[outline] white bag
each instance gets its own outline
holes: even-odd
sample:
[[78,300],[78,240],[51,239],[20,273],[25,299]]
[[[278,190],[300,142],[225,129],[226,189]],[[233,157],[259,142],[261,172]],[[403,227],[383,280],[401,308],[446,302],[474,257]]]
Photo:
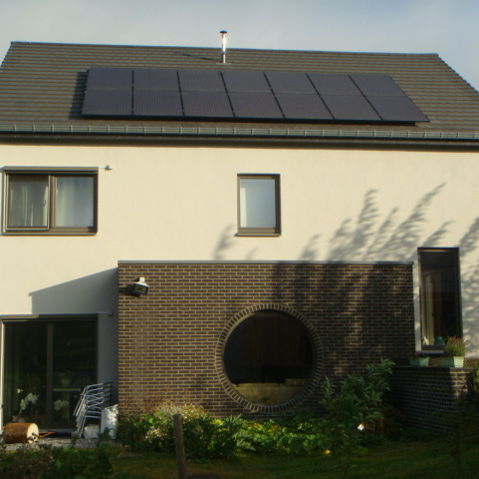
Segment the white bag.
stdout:
[[118,404],[113,406],[104,408],[101,414],[101,434],[108,428],[111,439],[116,439],[117,424],[118,414]]

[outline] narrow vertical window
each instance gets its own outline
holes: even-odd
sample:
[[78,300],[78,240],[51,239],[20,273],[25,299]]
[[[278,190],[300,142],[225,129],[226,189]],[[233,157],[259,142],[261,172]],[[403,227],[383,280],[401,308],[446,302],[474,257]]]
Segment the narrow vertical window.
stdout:
[[280,224],[279,176],[280,175],[240,175],[238,178],[238,233],[248,235],[274,235],[281,233]]
[[460,297],[459,249],[455,248],[422,248],[418,250],[419,262],[420,288],[421,328],[422,341],[424,346],[439,346],[444,343],[446,338],[452,336],[462,336],[462,327]]

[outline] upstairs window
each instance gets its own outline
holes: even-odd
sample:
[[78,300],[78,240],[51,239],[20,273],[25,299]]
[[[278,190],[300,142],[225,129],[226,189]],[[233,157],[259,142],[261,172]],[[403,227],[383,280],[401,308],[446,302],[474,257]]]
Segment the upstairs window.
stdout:
[[238,235],[278,235],[281,233],[280,214],[279,175],[238,175]]
[[97,186],[97,173],[92,171],[49,171],[39,170],[23,171],[5,169],[5,232],[10,233],[47,234],[85,234],[97,232],[97,214],[96,210]]

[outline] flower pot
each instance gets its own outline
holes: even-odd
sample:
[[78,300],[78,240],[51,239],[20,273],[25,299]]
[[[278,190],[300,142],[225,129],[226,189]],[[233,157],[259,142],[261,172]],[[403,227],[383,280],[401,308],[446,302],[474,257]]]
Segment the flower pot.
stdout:
[[416,367],[427,367],[429,363],[429,357],[410,357],[409,360],[410,365]]
[[462,356],[445,356],[441,357],[441,363],[443,367],[463,367],[464,365],[464,357]]

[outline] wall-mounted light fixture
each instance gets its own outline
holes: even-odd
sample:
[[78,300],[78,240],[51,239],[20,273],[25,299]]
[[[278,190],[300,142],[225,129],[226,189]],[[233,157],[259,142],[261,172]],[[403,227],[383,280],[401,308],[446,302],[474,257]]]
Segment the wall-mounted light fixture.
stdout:
[[134,283],[133,283],[128,286],[131,293],[132,294],[138,296],[145,295],[147,294],[150,287],[146,284],[145,279],[144,277],[140,277],[136,279]]
[[125,287],[120,287],[119,292],[135,296],[139,296],[146,295],[148,292],[150,287],[145,281],[145,277],[138,277],[133,283],[129,284]]

